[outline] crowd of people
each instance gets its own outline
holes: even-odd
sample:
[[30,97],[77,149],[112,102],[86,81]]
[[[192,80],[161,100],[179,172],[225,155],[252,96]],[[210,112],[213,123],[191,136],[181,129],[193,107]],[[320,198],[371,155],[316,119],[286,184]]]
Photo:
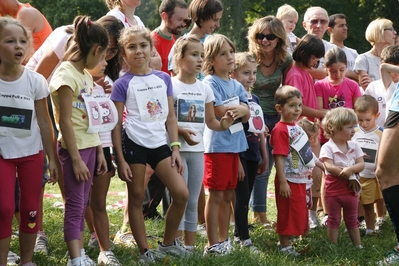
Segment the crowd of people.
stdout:
[[[326,225],[329,241],[337,244],[342,217],[353,245],[362,248],[359,226],[364,226],[367,234],[374,234],[385,221],[387,211],[392,221],[398,242],[379,264],[384,265],[399,263],[399,204],[395,197],[399,187],[399,171],[396,156],[399,115],[399,46],[395,43],[397,34],[390,20],[382,18],[372,20],[364,35],[373,48],[360,56],[356,50],[345,46],[348,30],[345,14],[329,15],[323,7],[311,7],[306,10],[302,24],[307,33],[300,39],[293,32],[300,16],[291,5],[283,4],[275,14],[257,19],[248,29],[248,51],[238,51],[228,36],[214,33],[222,21],[224,7],[220,0],[192,0],[189,5],[183,0],[163,0],[158,8],[162,23],[151,32],[134,12],[141,0],[105,0],[110,12],[93,22],[88,15],[77,16],[72,23],[53,30],[39,10],[15,0],[3,0],[0,4],[0,169],[0,265],[36,265],[32,260],[34,251],[48,255],[48,244],[43,217],[43,195],[46,183],[58,182],[64,202],[64,238],[68,251],[68,266],[85,265],[122,265],[111,249],[106,199],[111,179],[115,174],[126,183],[126,206],[120,230],[115,235],[114,243],[139,248],[139,263],[149,264],[166,255],[187,257],[196,251],[196,233],[207,235],[208,242],[203,251],[204,256],[228,254],[236,248],[232,241],[256,254],[262,252],[251,241],[248,216],[251,207],[256,221],[266,228],[273,227],[267,216],[267,185],[274,166],[276,174],[274,179],[277,211],[276,232],[279,238],[279,251],[284,255],[296,257],[301,255],[292,245],[292,237],[306,237],[311,229]],[[156,249],[149,248],[144,219],[158,217],[157,207],[162,199],[165,224],[163,238]],[[19,223],[19,256],[9,250],[14,215]],[[91,235],[88,246],[99,249],[97,263],[86,255],[84,241],[85,220]],[[234,240],[229,237],[230,220],[234,220]],[[323,39],[327,30],[331,42]]]

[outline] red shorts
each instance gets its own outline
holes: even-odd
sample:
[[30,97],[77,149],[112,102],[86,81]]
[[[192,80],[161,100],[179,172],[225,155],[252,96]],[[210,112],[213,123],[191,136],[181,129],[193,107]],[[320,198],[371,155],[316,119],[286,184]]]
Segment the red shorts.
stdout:
[[223,191],[227,189],[235,189],[238,181],[238,171],[239,155],[236,153],[208,153],[204,155],[205,171],[203,183],[205,188],[210,189]]
[[278,175],[275,178],[275,196],[278,214],[277,217],[277,227],[276,231],[279,235],[296,236],[303,235],[308,229],[308,212],[306,198],[306,184],[300,184],[288,182],[291,190],[291,194],[290,198],[285,198],[281,196],[279,191],[280,185],[278,179]]

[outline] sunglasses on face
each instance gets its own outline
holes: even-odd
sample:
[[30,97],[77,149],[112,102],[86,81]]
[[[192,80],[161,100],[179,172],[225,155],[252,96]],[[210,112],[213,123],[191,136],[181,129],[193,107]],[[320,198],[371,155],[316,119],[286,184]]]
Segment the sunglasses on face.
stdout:
[[256,35],[256,39],[260,40],[264,40],[264,38],[265,38],[270,41],[274,40],[278,37],[274,34],[267,34],[265,35],[261,33],[257,33]]
[[309,23],[312,25],[318,25],[319,23],[323,25],[327,24],[328,22],[328,21],[323,19],[317,20],[319,19],[312,19],[314,20],[310,20]]

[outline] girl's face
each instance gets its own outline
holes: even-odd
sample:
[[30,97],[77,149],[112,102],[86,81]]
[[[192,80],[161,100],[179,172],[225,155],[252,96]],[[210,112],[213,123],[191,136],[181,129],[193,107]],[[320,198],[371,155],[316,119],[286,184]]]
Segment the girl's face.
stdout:
[[257,72],[256,63],[250,62],[246,62],[246,64],[233,72],[232,73],[233,78],[235,79],[242,84],[247,91],[252,87],[256,80],[256,74]]
[[204,48],[202,43],[196,42],[190,42],[187,46],[183,58],[180,59],[178,63],[179,68],[179,72],[183,74],[187,74],[195,76],[196,75],[201,72],[203,64],[204,56]]
[[138,35],[131,35],[128,41],[124,46],[123,48],[127,63],[133,68],[135,67],[139,67],[148,66],[151,50],[150,42],[141,35],[137,34]]
[[279,38],[275,35],[273,34],[269,28],[265,28],[262,32],[258,33],[256,39],[259,45],[261,50],[265,53],[267,53],[274,52],[277,45],[279,41]]
[[22,64],[27,55],[29,47],[28,39],[23,30],[20,26],[12,24],[7,24],[3,29],[0,35],[0,56],[1,64]]
[[298,18],[293,15],[286,15],[281,21],[283,25],[286,32],[288,33],[292,32],[295,28],[298,20]]
[[201,22],[201,29],[203,33],[207,34],[211,34],[215,31],[214,30],[220,27],[220,21],[222,17],[223,11],[218,11],[220,12],[215,13],[212,19],[211,19],[204,21]]
[[332,137],[333,140],[336,141],[350,141],[354,135],[355,133],[355,124],[346,124],[348,125],[344,125],[341,131],[335,132],[334,133]]
[[106,55],[105,60],[108,61],[112,59],[118,52],[119,49],[116,41],[114,37],[109,36],[109,44],[106,51]]
[[395,44],[395,40],[397,33],[393,27],[392,26],[388,28],[385,28],[384,31],[384,38],[385,42],[389,45],[391,45]]
[[86,63],[85,67],[87,70],[91,70],[95,68],[96,66],[102,62],[107,62],[105,61],[107,50],[108,49],[104,49],[100,46],[96,45],[97,46],[92,47],[86,59]]
[[104,56],[104,59],[99,62],[93,69],[90,69],[88,70],[90,74],[94,77],[101,77],[105,76],[105,71],[107,64],[106,58]]
[[137,7],[141,5],[141,0],[123,0],[121,1],[123,6],[133,7]]
[[317,68],[318,65],[320,61],[320,58],[317,57],[313,55],[312,54],[308,61],[308,65],[305,67],[310,68],[314,67]]
[[212,61],[212,63],[214,70],[215,74],[220,74],[225,75],[223,74],[231,72],[234,70],[235,64],[235,54],[234,50],[227,41],[225,41],[218,52],[214,57]]
[[342,83],[345,76],[346,70],[346,64],[342,62],[336,62],[338,63],[334,63],[327,67],[326,68],[328,74],[328,78],[331,84],[340,84]]

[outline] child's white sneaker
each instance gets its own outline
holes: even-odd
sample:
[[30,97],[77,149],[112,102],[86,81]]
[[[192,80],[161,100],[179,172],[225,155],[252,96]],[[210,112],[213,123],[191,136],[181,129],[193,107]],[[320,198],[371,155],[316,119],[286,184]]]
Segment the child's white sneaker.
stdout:
[[292,246],[286,246],[288,247],[280,248],[279,247],[279,251],[284,254],[287,255],[291,256],[298,257],[300,256],[300,252],[299,254]]
[[191,254],[191,252],[186,249],[182,244],[179,239],[176,238],[172,244],[167,246],[164,245],[160,242],[158,246],[158,252],[175,256],[190,256]]

